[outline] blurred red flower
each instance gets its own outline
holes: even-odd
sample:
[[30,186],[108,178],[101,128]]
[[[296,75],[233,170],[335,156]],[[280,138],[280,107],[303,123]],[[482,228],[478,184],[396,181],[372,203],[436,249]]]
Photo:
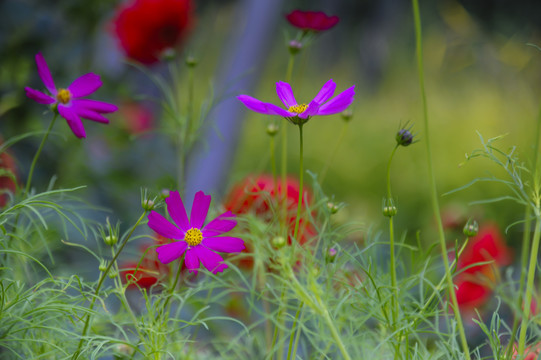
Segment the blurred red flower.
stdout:
[[290,24],[304,31],[311,31],[318,32],[328,30],[335,26],[339,21],[338,16],[327,16],[324,12],[318,11],[307,11],[295,10],[290,13],[286,15],[286,19],[288,20]]
[[[472,238],[458,259],[457,268],[458,275],[455,277],[454,281],[457,288],[456,293],[459,306],[464,310],[472,310],[483,305],[489,298],[492,293],[491,283],[495,281],[497,277],[497,272],[499,268],[510,264],[512,260],[512,253],[511,248],[507,247],[498,227],[494,224],[489,224],[482,227],[478,235]],[[485,263],[477,265],[479,263]]]
[[[159,261],[155,249],[147,249],[152,245],[146,244],[141,246],[140,251],[144,254],[146,250],[143,260],[137,261],[126,262],[120,265],[120,267],[125,270],[120,271],[122,280],[129,284],[127,288],[135,288],[138,286],[148,290],[159,281],[163,279],[169,275],[169,267]],[[168,243],[170,240],[157,235],[157,244],[159,245]]]
[[123,125],[129,133],[136,135],[149,131],[152,127],[153,121],[153,115],[152,111],[143,105],[138,103],[133,102],[129,102],[124,104],[119,107],[119,112],[121,116],[123,121]]
[[[18,174],[14,158],[7,152],[5,151],[0,154],[0,207],[4,207],[9,201],[10,197],[7,191],[13,194],[16,192],[17,186],[16,180],[18,176]],[[2,142],[0,139],[0,145]]]
[[164,50],[175,48],[182,41],[193,22],[193,5],[191,0],[135,0],[118,9],[113,21],[113,30],[119,42],[127,57],[147,65],[158,62]]
[[[245,214],[251,212],[266,221],[271,221],[275,215],[272,210],[279,212],[279,205],[275,195],[277,190],[279,199],[285,192],[285,198],[287,210],[288,236],[288,244],[291,244],[293,238],[299,193],[299,182],[295,179],[289,176],[286,180],[286,191],[283,191],[282,181],[278,179],[276,188],[275,186],[273,176],[268,174],[264,174],[257,176],[249,176],[234,186],[227,196],[224,205],[225,209],[237,214]],[[305,215],[299,222],[298,242],[302,245],[312,238],[317,234],[316,230],[313,225]],[[305,185],[303,193],[303,201],[304,209],[309,208],[312,197],[309,188],[308,190]],[[249,257],[245,257],[239,263],[240,267],[249,268],[253,267],[253,260]],[[242,253],[251,253],[252,249],[249,243],[245,242],[246,248]]]
[[[536,344],[530,346],[530,347],[526,348],[524,354],[526,356],[521,359],[525,360],[536,360],[538,359],[540,354],[541,354],[541,342]],[[516,343],[515,342],[514,346],[512,358],[514,360],[518,358],[518,344]]]

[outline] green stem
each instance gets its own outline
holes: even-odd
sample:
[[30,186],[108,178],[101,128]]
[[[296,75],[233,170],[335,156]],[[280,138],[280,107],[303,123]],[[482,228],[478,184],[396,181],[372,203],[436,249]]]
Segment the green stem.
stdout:
[[104,272],[102,272],[97,285],[89,307],[89,310],[85,320],[85,322],[79,343],[77,349],[72,356],[72,360],[76,360],[79,356],[81,351],[81,348],[83,344],[89,328],[93,308],[102,286],[106,277],[107,277],[108,273],[120,254],[135,230],[143,219],[147,212],[146,209],[141,216],[134,225],[129,233],[119,247],[115,255],[109,263]]
[[298,235],[299,226],[303,200],[303,172],[304,174],[303,165],[303,125],[299,123],[299,142],[300,146],[299,153],[299,193],[296,219],[294,233],[294,241],[298,241],[297,237]]
[[536,224],[533,237],[533,241],[530,255],[527,279],[525,300],[523,304],[524,310],[521,323],[518,348],[518,354],[522,358],[525,349],[526,337],[530,313],[530,306],[532,299],[533,290],[536,267],[541,233],[541,217],[538,212],[536,215]]
[[[391,284],[393,295],[391,299],[392,307],[392,315],[393,323],[391,327],[393,333],[395,332],[399,311],[399,306],[398,302],[399,296],[397,283],[397,279],[395,257],[394,229],[393,218],[394,214],[391,212],[387,215],[389,218],[389,227],[390,249],[390,262],[391,280]],[[384,205],[386,207],[390,207],[394,206],[391,190],[391,181],[390,172],[392,160],[399,146],[398,143],[393,150],[389,159],[387,167],[387,198]],[[400,351],[400,343],[398,340],[395,344],[395,359],[397,359]]]
[[56,119],[58,115],[58,114],[55,110],[54,115],[52,120],[50,123],[48,128],[34,157],[31,165],[26,185],[25,190],[25,195],[28,195],[30,188],[34,171],[35,166],[43,148],[46,141],[51,131]]
[[298,308],[292,325],[289,344],[287,360],[293,359],[295,358],[296,348],[294,353],[293,349],[293,343],[295,338],[296,332],[296,327],[304,304],[305,303],[301,301]]
[[423,108],[423,115],[428,169],[430,181],[430,190],[433,209],[437,225],[442,258],[444,263],[445,275],[452,306],[457,324],[457,328],[465,356],[467,360],[471,359],[470,353],[460,312],[448,260],[445,237],[439,206],[438,197],[435,178],[432,164],[429,131],[428,112],[426,95],[424,85],[424,74],[421,24],[418,0],[412,0],[413,11],[415,26],[416,48],[419,82]]

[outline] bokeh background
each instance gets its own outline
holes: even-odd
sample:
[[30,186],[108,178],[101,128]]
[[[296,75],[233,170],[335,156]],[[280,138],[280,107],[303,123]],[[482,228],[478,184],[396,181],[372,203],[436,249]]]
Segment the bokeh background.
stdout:
[[[274,84],[285,77],[288,58],[287,42],[297,33],[283,17],[293,9],[318,10],[341,17],[338,26],[320,35],[297,57],[292,82],[298,99],[310,100],[330,77],[338,84],[337,92],[356,85],[356,99],[352,107],[353,116],[342,139],[343,120],[338,116],[314,118],[305,127],[305,169],[317,174],[329,163],[329,169],[321,186],[328,196],[348,206],[338,214],[339,221],[358,221],[371,228],[384,225],[381,209],[385,191],[385,170],[400,124],[412,124],[418,143],[398,150],[392,166],[393,191],[398,204],[397,228],[411,233],[431,228],[432,216],[429,199],[422,115],[416,66],[413,24],[410,3],[402,0],[368,1],[195,1],[197,21],[182,45],[181,61],[189,55],[197,59],[194,108],[205,119],[207,131],[190,155],[191,187],[200,185],[220,199],[235,182],[252,173],[270,172],[268,117],[248,112],[234,97],[244,92],[265,101],[278,103]],[[81,193],[90,203],[110,209],[111,218],[130,223],[140,212],[140,187],[155,193],[175,186],[175,150],[161,108],[159,91],[147,75],[126,62],[111,29],[111,20],[120,2],[106,0],[86,1],[50,1],[6,0],[0,2],[0,132],[4,140],[28,131],[45,130],[51,115],[44,113],[44,108],[25,97],[24,86],[42,88],[35,66],[34,55],[42,51],[58,85],[66,85],[85,72],[100,73],[105,84],[93,98],[111,102],[121,107],[107,126],[84,121],[88,136],[83,140],[76,139],[62,120],[55,124],[55,132],[40,158],[34,184],[47,184],[54,178],[58,187],[88,186]],[[537,1],[466,1],[444,0],[421,2],[426,85],[435,171],[439,192],[443,194],[489,174],[505,176],[495,165],[481,158],[464,164],[466,153],[481,147],[478,132],[486,139],[506,134],[498,143],[504,152],[516,145],[516,153],[528,168],[535,136],[535,125],[541,97],[541,51],[533,45],[541,46],[541,4]],[[492,220],[504,228],[522,217],[522,207],[510,201],[484,205],[467,205],[472,201],[508,195],[508,190],[500,184],[484,183],[440,199],[446,220],[460,224],[473,215],[480,222]],[[19,142],[10,149],[17,162],[21,181],[26,178],[29,165],[40,141],[39,134]],[[225,166],[219,171],[197,167],[200,154],[211,148],[208,133],[216,135],[216,128],[221,128],[218,138],[223,140],[227,150],[206,154]],[[289,171],[296,175],[298,162],[297,128],[289,127]],[[148,72],[167,77],[167,64],[153,65]],[[508,244],[520,237],[520,225],[509,229]],[[220,185],[208,189],[201,179],[211,179]],[[186,73],[181,73],[177,84],[185,90]],[[219,105],[229,103],[224,111]],[[252,63],[240,62],[248,57]]]

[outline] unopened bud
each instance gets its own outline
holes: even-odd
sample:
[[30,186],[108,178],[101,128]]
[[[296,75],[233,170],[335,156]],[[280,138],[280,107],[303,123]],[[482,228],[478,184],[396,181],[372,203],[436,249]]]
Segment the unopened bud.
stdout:
[[197,66],[198,62],[196,58],[195,57],[190,55],[191,56],[187,56],[187,58],[185,60],[185,64],[189,67],[193,68],[193,67]]
[[107,236],[105,236],[104,241],[107,245],[112,246],[113,246],[117,243],[118,239],[117,235],[111,234]]
[[339,208],[336,204],[332,202],[328,202],[327,204],[327,208],[328,208],[331,214],[336,214],[338,212]]
[[166,48],[161,54],[161,58],[165,61],[174,61],[177,55],[177,51],[175,49],[171,48]]
[[302,43],[296,40],[291,40],[288,45],[288,47],[290,54],[295,55],[300,52],[301,48],[302,50],[303,45]]
[[479,228],[478,223],[474,220],[470,219],[466,224],[463,229],[463,232],[465,236],[469,237],[473,237],[477,235],[479,230]]
[[282,236],[277,236],[273,238],[271,242],[273,247],[277,249],[279,249],[285,246],[286,245],[286,241],[284,237]]
[[272,123],[267,126],[266,131],[269,136],[273,136],[277,134],[279,130],[279,128],[276,124]]
[[348,109],[345,109],[341,114],[342,119],[347,122],[349,122],[351,119],[353,115],[353,114],[352,110]]
[[142,203],[142,208],[147,211],[150,211],[154,209],[155,204],[153,200],[149,199],[144,199]]
[[105,260],[101,260],[99,266],[99,271],[104,273],[107,268],[107,262]]
[[326,261],[328,263],[332,263],[335,261],[337,254],[337,250],[334,248],[329,248],[326,253],[326,257],[325,255]]
[[395,205],[394,206],[394,201],[391,199],[387,199],[384,201],[383,208],[383,215],[387,217],[392,217],[397,214],[397,209]]
[[111,268],[108,274],[108,277],[112,279],[116,277],[118,274],[119,273],[115,270],[114,270]]

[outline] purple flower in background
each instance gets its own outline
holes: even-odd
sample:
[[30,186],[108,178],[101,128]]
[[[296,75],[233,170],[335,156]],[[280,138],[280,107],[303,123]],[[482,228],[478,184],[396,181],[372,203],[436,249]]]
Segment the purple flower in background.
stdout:
[[82,98],[95,92],[102,84],[99,76],[93,73],[89,73],[82,76],[73,81],[71,85],[66,88],[56,88],[50,71],[42,54],[38,53],[35,57],[39,75],[48,91],[50,96],[40,91],[25,87],[26,96],[40,104],[52,105],[67,122],[74,134],[79,138],[86,138],[86,133],[81,118],[85,118],[94,121],[104,123],[109,123],[109,120],[101,114],[110,113],[117,111],[118,107],[112,104],[99,101]]
[[331,78],[322,88],[313,100],[308,103],[298,103],[289,84],[281,81],[276,84],[276,87],[278,96],[285,106],[286,110],[274,104],[263,102],[247,95],[241,95],[237,98],[249,109],[256,112],[269,115],[278,115],[284,117],[294,124],[301,125],[308,121],[312,116],[321,115],[330,115],[342,112],[351,104],[354,99],[355,91],[354,92],[355,85],[349,88],[331,99],[336,88],[334,81]]
[[211,200],[211,196],[199,191],[195,195],[189,220],[180,195],[177,191],[172,191],[166,200],[167,210],[174,224],[158,213],[153,210],[148,217],[148,226],[161,236],[172,239],[179,240],[165,245],[159,246],[156,250],[158,254],[158,258],[162,263],[166,264],[179,258],[185,253],[185,264],[189,271],[196,272],[202,262],[206,269],[215,274],[224,270],[228,266],[223,263],[223,258],[215,252],[241,252],[245,247],[243,239],[234,237],[220,236],[234,228],[238,223],[233,219],[235,215],[229,211],[222,214],[204,226]]

